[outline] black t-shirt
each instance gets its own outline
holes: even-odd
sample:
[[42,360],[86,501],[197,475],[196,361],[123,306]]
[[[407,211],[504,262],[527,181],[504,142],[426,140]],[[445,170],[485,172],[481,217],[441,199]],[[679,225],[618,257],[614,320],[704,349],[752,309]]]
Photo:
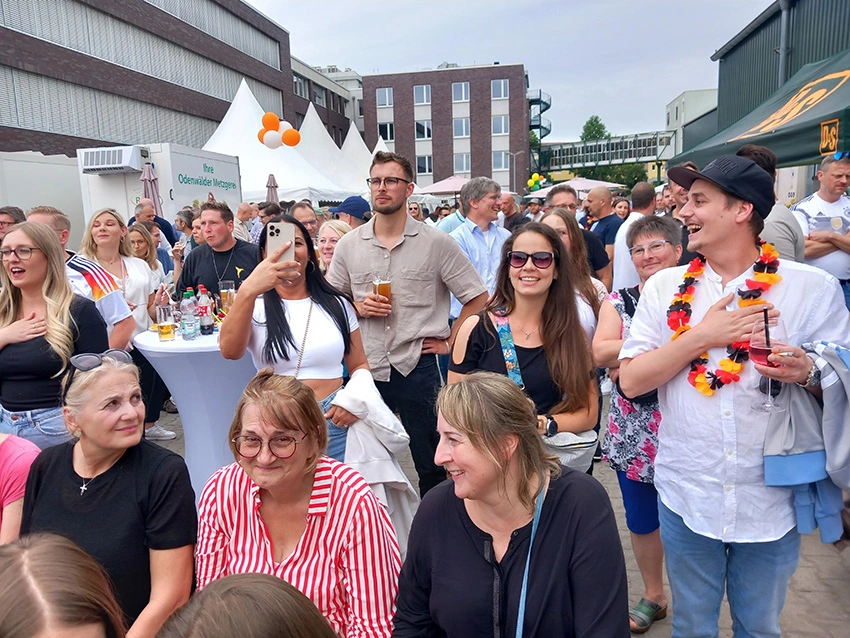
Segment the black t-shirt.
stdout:
[[132,623],[149,602],[151,585],[149,550],[166,550],[195,544],[197,537],[197,516],[188,471],[182,457],[143,439],[139,444],[128,449],[110,469],[90,481],[85,492],[81,492],[82,478],[74,471],[72,461],[73,441],[44,450],[32,464],[26,487],[20,535],[36,532],[56,533],[69,538],[99,562],[109,574],[128,623]]
[[595,222],[591,229],[591,231],[600,237],[605,245],[614,245],[617,232],[623,221],[620,217],[613,213]]
[[687,265],[694,259],[700,256],[698,253],[692,252],[687,249],[689,238],[689,232],[684,223],[677,219],[673,218],[681,227],[682,239],[682,254],[678,263],[678,265]]
[[[498,562],[494,559],[492,537],[477,527],[470,518],[462,499],[457,498],[450,480],[429,491],[422,500],[410,531],[407,556],[401,571],[393,637],[400,638],[438,637],[456,638],[491,638],[497,625],[501,636],[512,637],[516,634],[517,613],[531,532],[531,522],[513,532],[504,556]],[[523,636],[570,638],[629,638],[628,597],[625,565],[615,517],[605,490],[594,478],[564,467],[560,477],[551,481],[545,498],[531,554]]]
[[258,264],[259,260],[259,249],[257,245],[237,239],[233,249],[221,252],[215,252],[207,243],[192,250],[186,258],[183,270],[176,287],[176,294],[178,299],[182,299],[183,292],[191,286],[197,294],[198,285],[202,284],[212,293],[219,293],[219,281],[234,281],[237,289],[241,284],[251,273]]
[[605,249],[605,245],[599,236],[584,229],[580,229],[586,245],[588,257],[588,262],[592,275],[604,268],[611,262]]
[[[61,403],[61,387],[64,374],[58,374],[63,371],[62,360],[43,336],[22,342],[10,344],[0,349],[0,404],[6,409],[14,412],[59,407]],[[74,338],[73,354],[92,352],[100,353],[108,349],[107,328],[93,301],[75,295],[70,305],[71,327]]]
[[[465,357],[462,363],[457,364],[450,360],[449,369],[457,373],[466,374],[478,370],[482,370],[507,375],[507,370],[495,327],[486,313],[478,313],[479,321],[472,331],[468,340]],[[538,414],[547,414],[560,401],[562,393],[550,376],[546,354],[543,347],[527,348],[515,344],[519,366],[526,392],[533,401]]]

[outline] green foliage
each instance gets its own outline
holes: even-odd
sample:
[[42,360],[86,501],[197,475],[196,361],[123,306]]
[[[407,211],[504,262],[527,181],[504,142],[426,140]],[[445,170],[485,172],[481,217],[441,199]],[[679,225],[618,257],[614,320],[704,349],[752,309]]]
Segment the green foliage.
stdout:
[[[575,171],[577,176],[586,178],[606,181],[623,184],[630,189],[638,182],[648,180],[644,164],[623,164],[625,165],[602,166],[582,168]],[[585,123],[580,137],[581,141],[588,141],[611,138],[612,136],[605,125],[597,115],[592,115]]]
[[608,132],[607,128],[597,115],[592,115],[584,124],[580,138],[581,141],[585,141],[610,138],[611,134]]
[[529,134],[530,148],[540,148],[540,141],[535,131],[530,130]]

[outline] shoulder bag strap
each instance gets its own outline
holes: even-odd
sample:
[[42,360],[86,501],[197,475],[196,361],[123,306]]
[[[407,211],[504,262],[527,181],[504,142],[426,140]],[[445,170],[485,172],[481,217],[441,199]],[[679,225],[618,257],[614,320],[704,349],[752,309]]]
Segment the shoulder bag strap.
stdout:
[[505,362],[507,373],[510,379],[520,387],[524,389],[524,385],[518,360],[515,346],[510,327],[508,318],[497,311],[492,316],[496,326],[502,352]]
[[516,638],[522,638],[524,621],[530,561],[531,552],[536,533],[539,523],[543,503],[545,496],[546,487],[545,483],[536,500],[535,512],[533,518],[531,534],[529,542],[529,548],[524,573],[519,604],[516,632]]

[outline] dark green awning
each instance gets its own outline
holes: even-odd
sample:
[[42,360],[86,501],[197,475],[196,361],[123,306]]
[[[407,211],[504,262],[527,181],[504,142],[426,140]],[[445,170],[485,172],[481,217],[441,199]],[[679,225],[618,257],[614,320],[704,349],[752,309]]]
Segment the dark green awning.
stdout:
[[850,48],[833,57],[804,66],[765,102],[736,123],[693,148],[671,159],[668,167],[689,160],[702,167],[719,155],[735,153],[742,145],[749,143],[766,146],[776,154],[779,166],[796,166],[817,163],[826,155],[841,151],[850,151]]

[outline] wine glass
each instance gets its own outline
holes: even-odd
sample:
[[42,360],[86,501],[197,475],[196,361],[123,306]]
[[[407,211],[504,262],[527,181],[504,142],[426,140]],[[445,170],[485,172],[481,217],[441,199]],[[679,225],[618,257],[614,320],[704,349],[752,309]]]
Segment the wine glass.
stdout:
[[[768,356],[772,353],[772,347],[781,346],[787,337],[785,326],[780,318],[772,318],[768,320],[766,314],[760,316],[754,323],[749,344],[749,359],[757,364],[769,367],[779,367],[780,364],[774,363],[768,360]],[[764,399],[753,404],[754,409],[765,412],[780,412],[785,411],[785,407],[774,401],[774,388],[777,395],[781,389],[781,382],[765,377],[767,391]]]

